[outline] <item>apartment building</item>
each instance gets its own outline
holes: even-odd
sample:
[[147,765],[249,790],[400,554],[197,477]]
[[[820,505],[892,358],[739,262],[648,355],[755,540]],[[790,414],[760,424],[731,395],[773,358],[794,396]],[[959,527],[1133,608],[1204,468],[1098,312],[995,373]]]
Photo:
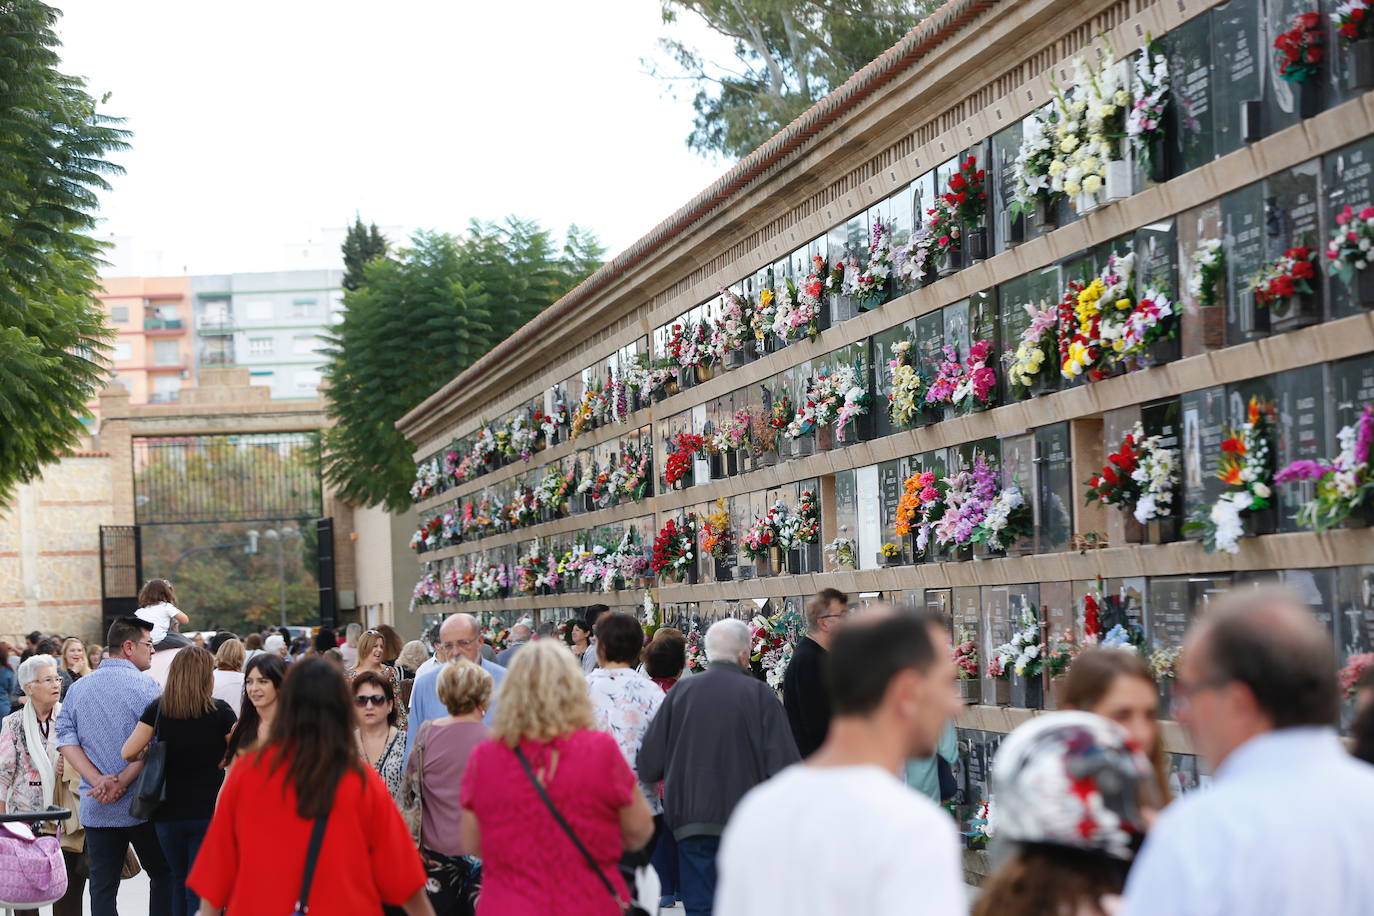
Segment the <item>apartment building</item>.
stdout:
[[105,279],[99,298],[116,333],[111,355],[115,377],[129,390],[132,404],[175,402],[183,385],[192,384],[194,362],[191,339],[191,277],[121,277]]
[[271,387],[273,399],[314,398],[323,373],[322,336],[341,316],[343,307],[342,270],[303,270],[190,277],[194,320],[195,369],[232,367],[249,368],[253,383]]

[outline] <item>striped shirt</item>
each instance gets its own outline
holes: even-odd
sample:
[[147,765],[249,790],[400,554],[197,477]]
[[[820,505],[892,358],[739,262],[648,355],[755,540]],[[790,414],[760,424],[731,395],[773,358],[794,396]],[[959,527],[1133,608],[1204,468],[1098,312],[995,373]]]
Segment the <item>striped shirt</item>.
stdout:
[[[128,764],[122,759],[120,751],[149,704],[160,696],[160,688],[156,681],[125,658],[108,658],[95,670],[72,685],[57,717],[57,748],[79,745],[95,767],[103,774],[120,774]],[[81,784],[80,820],[85,827],[128,827],[142,822],[129,813],[134,794],[131,786],[118,801],[102,804],[90,796],[91,784],[83,777]]]

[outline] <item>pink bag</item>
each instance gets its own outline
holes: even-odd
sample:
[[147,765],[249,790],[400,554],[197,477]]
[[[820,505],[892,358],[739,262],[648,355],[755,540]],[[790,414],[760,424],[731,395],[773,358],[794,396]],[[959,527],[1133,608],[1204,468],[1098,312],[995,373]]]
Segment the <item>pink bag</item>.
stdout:
[[26,823],[0,823],[0,908],[25,909],[50,905],[60,899],[66,892],[68,881],[58,836],[36,836]]

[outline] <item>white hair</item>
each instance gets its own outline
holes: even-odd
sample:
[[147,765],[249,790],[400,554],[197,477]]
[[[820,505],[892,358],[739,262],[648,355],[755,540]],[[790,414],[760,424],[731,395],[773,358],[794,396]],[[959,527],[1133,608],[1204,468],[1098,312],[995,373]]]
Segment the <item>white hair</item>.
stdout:
[[356,649],[359,638],[363,632],[361,624],[357,622],[348,623],[345,633],[345,644]]
[[528,641],[532,635],[532,629],[527,623],[519,622],[514,625],[511,629],[511,640],[523,640]]
[[38,671],[43,667],[51,667],[56,671],[59,665],[58,660],[53,656],[46,654],[34,654],[20,664],[17,672],[18,686],[22,689],[38,679]]
[[279,654],[280,650],[286,646],[284,638],[279,634],[274,633],[268,636],[264,643],[264,651],[270,654]]
[[751,650],[752,638],[749,626],[739,619],[727,618],[712,624],[706,633],[704,641],[705,653],[709,662],[722,661],[738,663],[739,654]]

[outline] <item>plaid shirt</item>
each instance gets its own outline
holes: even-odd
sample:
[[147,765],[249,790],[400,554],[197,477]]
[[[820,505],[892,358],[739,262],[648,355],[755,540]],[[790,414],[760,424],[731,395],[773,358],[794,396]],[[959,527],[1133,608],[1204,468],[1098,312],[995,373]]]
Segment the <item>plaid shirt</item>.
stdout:
[[[57,717],[57,748],[79,745],[100,773],[119,775],[128,764],[122,759],[120,751],[149,703],[158,698],[161,688],[151,677],[139,671],[133,663],[124,658],[110,658],[101,662],[99,668],[77,681],[70,689]],[[132,787],[117,801],[105,804],[90,797],[91,784],[83,777],[81,784],[81,823],[86,827],[125,827],[142,823],[128,812],[133,799]]]

